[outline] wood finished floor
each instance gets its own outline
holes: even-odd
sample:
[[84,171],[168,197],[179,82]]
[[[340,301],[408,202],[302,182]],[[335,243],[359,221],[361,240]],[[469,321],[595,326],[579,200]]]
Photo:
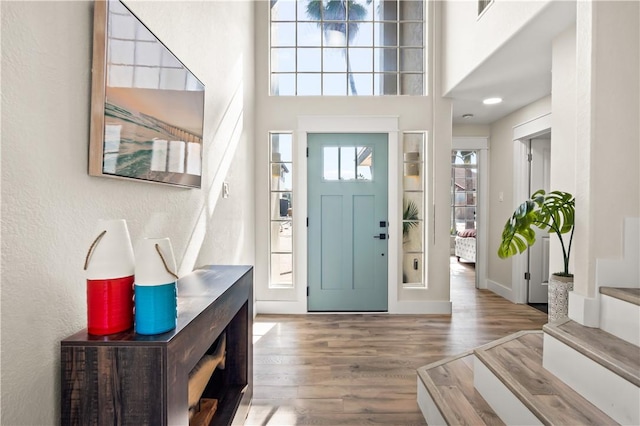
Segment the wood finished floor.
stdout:
[[306,315],[258,315],[255,322],[254,351],[254,398],[245,425],[348,425],[371,424],[398,425],[421,425],[426,423],[416,403],[416,369],[445,357],[457,354],[520,330],[541,329],[548,317],[530,306],[513,304],[487,290],[475,290],[473,282],[473,269],[471,265],[459,263],[453,257],[451,276],[453,315],[320,314]]

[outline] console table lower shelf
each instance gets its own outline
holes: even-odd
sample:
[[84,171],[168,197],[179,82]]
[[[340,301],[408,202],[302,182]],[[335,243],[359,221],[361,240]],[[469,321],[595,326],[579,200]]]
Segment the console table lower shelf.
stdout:
[[[249,266],[204,266],[178,280],[178,312],[177,327],[169,332],[152,336],[139,335],[132,330],[106,336],[91,336],[85,329],[61,341],[61,425],[115,424],[119,425],[190,425],[188,400],[189,374],[205,355],[213,353],[224,333],[226,339],[224,368],[215,370],[203,392],[200,407],[216,405],[210,425],[225,425],[243,421],[246,417],[253,393],[252,378],[253,353],[252,338],[253,312],[253,268]],[[193,418],[208,418],[197,414]]]

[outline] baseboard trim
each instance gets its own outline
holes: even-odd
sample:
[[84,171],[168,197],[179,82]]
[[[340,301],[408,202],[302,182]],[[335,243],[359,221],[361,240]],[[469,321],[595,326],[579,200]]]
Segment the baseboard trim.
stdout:
[[516,303],[513,289],[491,280],[487,279],[486,282],[486,288],[491,291],[504,298],[512,302],[512,303]]
[[256,301],[256,310],[257,314],[306,314],[307,310],[305,305],[299,302],[295,301]]
[[429,314],[450,315],[452,312],[452,301],[398,301],[389,305],[389,314]]

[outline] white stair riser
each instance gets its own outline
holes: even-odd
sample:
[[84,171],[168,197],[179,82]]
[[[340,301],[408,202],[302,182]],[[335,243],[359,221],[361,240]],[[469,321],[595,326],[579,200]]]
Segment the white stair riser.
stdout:
[[543,366],[610,417],[621,424],[632,425],[640,425],[640,388],[626,380],[553,337],[545,333],[544,338]]
[[446,426],[447,424],[425,386],[419,376],[417,382],[417,402],[428,425],[441,426]]
[[602,294],[600,302],[600,328],[605,331],[616,336],[621,339],[640,347],[640,306]]
[[540,421],[485,365],[484,363],[474,356],[474,386],[502,421],[508,425],[543,425]]

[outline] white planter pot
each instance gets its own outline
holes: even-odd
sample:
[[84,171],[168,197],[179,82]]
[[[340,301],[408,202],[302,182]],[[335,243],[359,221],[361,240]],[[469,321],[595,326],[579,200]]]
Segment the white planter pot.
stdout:
[[553,274],[549,277],[548,294],[548,321],[551,323],[568,317],[568,293],[573,290],[573,277],[566,277]]

